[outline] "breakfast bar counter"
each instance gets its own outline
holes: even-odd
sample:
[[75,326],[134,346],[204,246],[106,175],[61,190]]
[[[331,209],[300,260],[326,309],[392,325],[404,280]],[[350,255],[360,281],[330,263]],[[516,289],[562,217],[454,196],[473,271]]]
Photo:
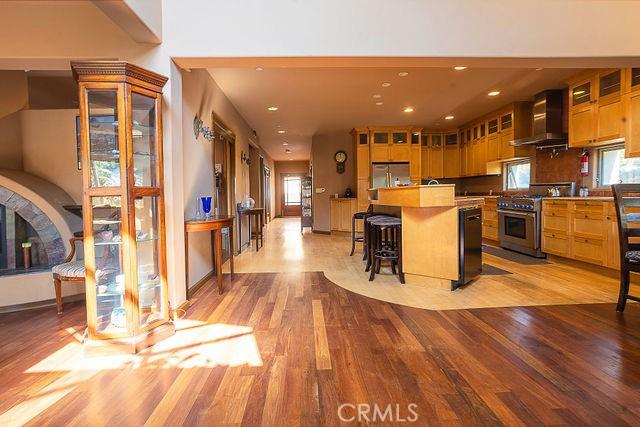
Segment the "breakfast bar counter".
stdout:
[[484,202],[483,197],[455,197],[455,184],[437,184],[427,185],[381,188],[369,190],[370,197],[375,211],[386,212],[399,209],[402,221],[402,233],[403,269],[407,282],[448,288],[452,281],[458,280],[460,255],[459,244],[459,209],[465,207],[481,206]]

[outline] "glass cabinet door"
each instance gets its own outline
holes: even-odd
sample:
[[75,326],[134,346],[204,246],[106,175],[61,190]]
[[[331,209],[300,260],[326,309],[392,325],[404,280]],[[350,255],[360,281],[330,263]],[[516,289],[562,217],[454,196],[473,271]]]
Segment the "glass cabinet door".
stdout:
[[91,187],[119,187],[121,182],[120,171],[120,154],[118,132],[118,89],[91,89],[87,91],[88,123],[90,174]]
[[405,132],[393,132],[392,136],[393,140],[393,144],[406,144],[407,142],[407,133]]
[[631,68],[630,70],[630,74],[629,78],[631,89],[634,90],[640,88],[640,68]]
[[376,144],[388,144],[388,133],[386,132],[374,132],[373,139],[373,143]]
[[93,261],[94,266],[96,289],[96,332],[107,334],[123,334],[127,332],[127,321],[124,303],[125,287],[125,276],[123,270],[123,246],[122,200],[120,196],[91,197],[93,237]]
[[131,124],[133,157],[134,185],[137,187],[158,187],[157,166],[157,137],[156,114],[156,98],[132,91],[131,98],[132,123]]
[[501,130],[504,130],[511,129],[513,125],[513,117],[512,113],[508,113],[502,116],[501,117],[500,123],[501,127]]
[[577,86],[573,87],[571,95],[572,105],[574,106],[590,102],[592,98],[591,93],[592,95],[592,89],[591,80]]
[[608,95],[619,93],[621,92],[621,70],[617,70],[610,73],[599,76],[599,88],[598,92],[600,97],[604,97]]
[[494,134],[498,132],[498,118],[489,120],[488,125],[488,131],[489,135]]
[[137,286],[139,315],[139,326],[143,327],[165,317],[164,298],[161,279],[162,275],[160,261],[162,259],[161,254],[159,220],[159,204],[158,197],[152,196],[136,197],[134,202],[136,239]]

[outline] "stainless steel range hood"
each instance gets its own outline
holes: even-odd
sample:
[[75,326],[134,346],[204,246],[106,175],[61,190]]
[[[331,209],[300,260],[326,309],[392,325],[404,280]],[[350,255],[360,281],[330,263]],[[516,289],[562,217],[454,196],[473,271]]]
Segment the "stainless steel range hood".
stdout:
[[512,146],[541,145],[545,145],[562,143],[566,143],[568,135],[563,130],[563,90],[546,90],[535,95],[533,108],[532,112],[533,116],[533,129],[532,136],[518,139],[511,142]]

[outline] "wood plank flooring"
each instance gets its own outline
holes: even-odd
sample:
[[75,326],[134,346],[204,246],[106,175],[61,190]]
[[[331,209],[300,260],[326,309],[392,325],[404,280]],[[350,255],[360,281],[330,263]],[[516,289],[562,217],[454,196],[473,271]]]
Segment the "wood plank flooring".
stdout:
[[266,425],[340,425],[339,410],[344,419],[356,422],[384,425],[410,419],[414,408],[418,425],[640,425],[640,306],[631,302],[623,316],[616,315],[613,304],[565,305],[433,311],[396,305],[362,296],[331,283],[321,272],[239,274],[232,284],[225,278],[226,292],[220,296],[212,282],[196,292],[193,306],[177,324],[177,335],[137,355],[85,357],[77,340],[86,322],[82,303],[67,304],[64,316],[57,316],[52,308],[0,315],[0,425]]

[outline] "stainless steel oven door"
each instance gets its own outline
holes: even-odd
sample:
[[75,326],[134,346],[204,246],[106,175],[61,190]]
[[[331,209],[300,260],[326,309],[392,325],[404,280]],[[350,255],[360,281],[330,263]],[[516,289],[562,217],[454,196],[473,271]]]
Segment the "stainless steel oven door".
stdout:
[[509,248],[515,249],[519,247],[535,251],[540,248],[540,239],[537,221],[537,213],[533,212],[523,212],[498,209],[499,229],[499,239],[502,246]]

